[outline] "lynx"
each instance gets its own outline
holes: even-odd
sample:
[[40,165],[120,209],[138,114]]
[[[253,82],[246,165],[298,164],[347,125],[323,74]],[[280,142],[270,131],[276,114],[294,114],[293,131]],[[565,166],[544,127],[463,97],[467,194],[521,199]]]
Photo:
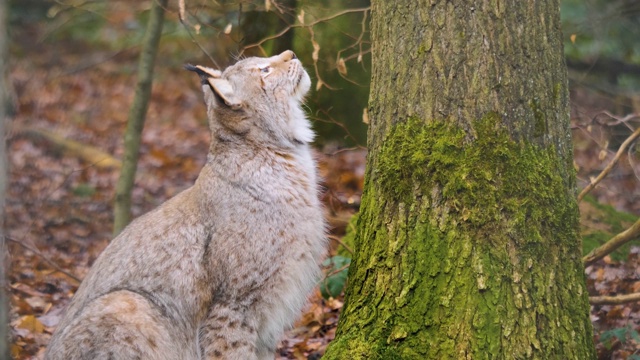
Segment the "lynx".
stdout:
[[49,345],[44,358],[51,360],[94,359],[233,359],[274,359],[274,351],[281,336],[298,316],[318,278],[326,240],[322,208],[318,198],[316,172],[309,145],[314,135],[301,107],[303,98],[310,86],[310,79],[292,50],[273,57],[243,59],[223,72],[202,66],[184,66],[200,75],[212,138],[206,162],[194,185],[147,214],[135,220],[117,236],[97,259],[72,300]]

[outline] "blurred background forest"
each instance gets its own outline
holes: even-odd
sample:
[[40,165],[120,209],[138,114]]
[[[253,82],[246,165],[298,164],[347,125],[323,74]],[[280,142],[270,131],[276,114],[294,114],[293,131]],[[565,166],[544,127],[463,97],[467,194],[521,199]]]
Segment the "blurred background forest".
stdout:
[[[9,2],[9,74],[11,115],[7,130],[10,185],[7,192],[6,215],[12,356],[18,359],[39,358],[62,311],[95,258],[112,237],[114,189],[120,170],[127,116],[133,99],[140,48],[151,9],[152,1],[100,0],[13,0]],[[278,0],[246,1],[184,0],[184,10],[177,1],[169,1],[155,65],[152,91],[144,129],[132,204],[132,214],[138,217],[192,184],[205,160],[209,137],[199,80],[181,67],[187,63],[223,68],[244,56],[269,56],[291,48],[304,63],[314,82],[307,101],[308,115],[319,135],[315,143],[324,183],[323,195],[332,229],[332,249],[326,272],[327,276],[298,326],[287,335],[278,352],[281,359],[318,359],[335,332],[352,244],[352,215],[357,212],[362,187],[366,153],[367,107],[371,61],[369,0]],[[579,188],[585,187],[614,158],[622,143],[640,127],[640,2],[633,0],[561,0],[566,59],[569,71],[571,98],[571,119]],[[635,223],[640,215],[640,151],[633,142],[621,155],[617,165],[580,205],[583,241],[585,254]],[[592,317],[600,359],[640,359],[640,307],[639,303],[592,305]],[[590,295],[612,295],[640,292],[640,241],[636,240],[586,268]]]

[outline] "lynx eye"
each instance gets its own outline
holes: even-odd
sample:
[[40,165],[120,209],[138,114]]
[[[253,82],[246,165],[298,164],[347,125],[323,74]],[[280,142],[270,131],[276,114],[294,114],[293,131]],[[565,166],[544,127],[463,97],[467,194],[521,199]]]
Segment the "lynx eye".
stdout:
[[272,69],[269,65],[265,66],[259,67],[260,72],[263,74],[269,74],[272,70]]

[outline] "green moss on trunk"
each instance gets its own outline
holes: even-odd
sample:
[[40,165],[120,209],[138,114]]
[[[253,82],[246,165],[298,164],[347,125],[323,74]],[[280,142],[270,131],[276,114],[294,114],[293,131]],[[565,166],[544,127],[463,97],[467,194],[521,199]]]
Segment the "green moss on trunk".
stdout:
[[364,194],[356,239],[357,248],[350,272],[350,285],[338,335],[324,359],[445,359],[530,359],[537,358],[588,359],[594,355],[578,238],[578,213],[575,199],[558,170],[564,163],[553,148],[544,149],[532,144],[512,140],[496,114],[490,113],[472,124],[477,140],[466,143],[464,130],[444,122],[428,122],[414,117],[392,128],[377,157]]

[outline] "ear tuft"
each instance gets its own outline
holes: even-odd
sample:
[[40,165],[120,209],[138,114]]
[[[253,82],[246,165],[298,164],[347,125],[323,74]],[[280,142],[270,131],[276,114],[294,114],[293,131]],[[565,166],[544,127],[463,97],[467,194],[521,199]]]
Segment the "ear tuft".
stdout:
[[198,65],[195,66],[190,64],[185,64],[184,69],[195,72],[198,74],[201,79],[202,84],[205,84],[209,78],[220,78],[222,73],[218,70]]
[[233,110],[238,110],[242,107],[242,103],[236,97],[232,86],[227,80],[216,78],[208,78],[207,81],[209,85],[216,95],[220,97],[224,102],[228,106]]

